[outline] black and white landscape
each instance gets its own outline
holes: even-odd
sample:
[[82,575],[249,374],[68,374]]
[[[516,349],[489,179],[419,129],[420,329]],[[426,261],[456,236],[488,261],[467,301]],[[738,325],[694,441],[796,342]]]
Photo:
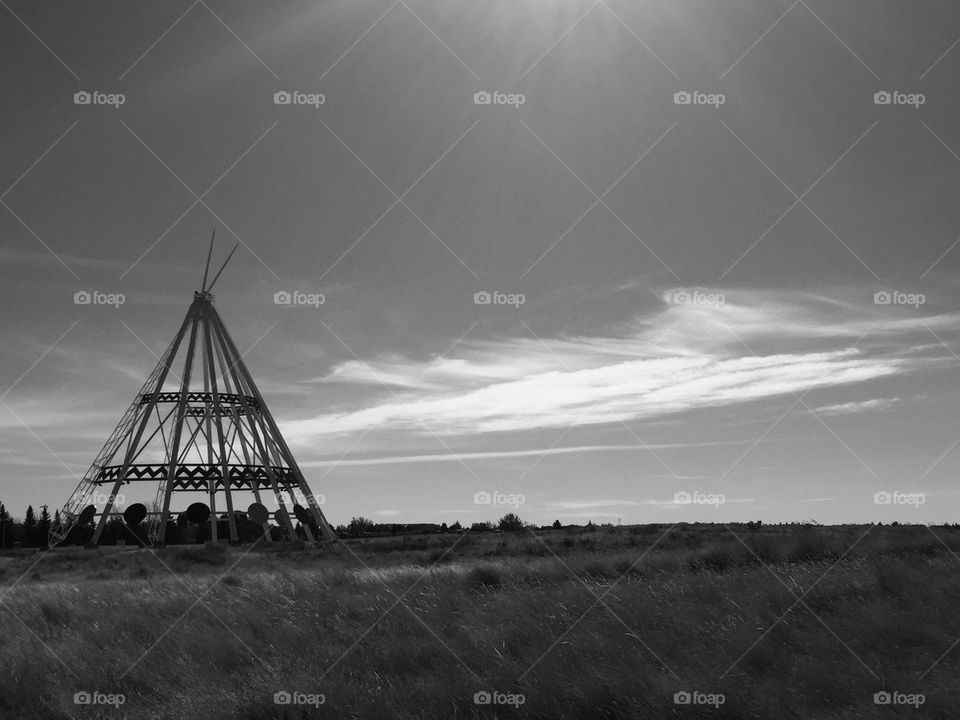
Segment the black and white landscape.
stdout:
[[960,702],[960,126],[960,6],[946,0],[515,0],[511,2],[400,0],[192,1],[0,0],[0,718],[955,718]]

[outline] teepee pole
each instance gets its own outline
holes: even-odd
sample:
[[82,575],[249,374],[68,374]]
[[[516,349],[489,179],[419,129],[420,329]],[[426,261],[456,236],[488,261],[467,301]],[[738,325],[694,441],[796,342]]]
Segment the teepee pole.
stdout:
[[180,347],[190,319],[190,313],[188,312],[178,332],[165,357],[160,361],[164,365],[153,388],[150,388],[151,398],[139,421],[139,425],[127,446],[123,463],[93,535],[90,544],[95,546],[99,544],[100,538],[118,492],[127,475],[141,439],[151,416],[155,409],[162,389],[170,370],[173,361]]
[[168,519],[170,514],[170,502],[176,479],[176,471],[179,464],[179,454],[190,380],[198,330],[200,298],[194,300],[190,313],[192,321],[190,335],[177,407],[173,441],[170,450],[158,537],[158,542],[164,545]]
[[[209,378],[209,385],[208,390],[212,395],[212,411],[216,428],[220,462],[220,472],[224,490],[227,509],[230,541],[234,543],[238,542],[238,537],[231,491],[231,480],[228,465],[228,460],[222,420],[222,408],[216,376],[210,330],[209,309],[212,305],[206,304],[203,310],[202,319],[205,352],[203,354],[205,361],[205,373]],[[207,446],[212,448],[212,440]]]
[[[240,445],[246,466],[251,467],[255,465],[248,440],[243,432],[239,432],[243,426],[240,412],[235,404],[231,406],[232,419],[237,429],[236,438]],[[220,371],[220,376],[223,380],[227,392],[239,394],[243,392],[242,388],[232,388],[229,371],[224,356],[222,347],[215,343],[214,347],[217,361]],[[249,483],[257,504],[263,504],[260,492],[259,481],[255,478],[250,478]],[[262,526],[264,543],[269,545],[272,541],[269,533],[270,529],[269,521],[265,521]]]
[[[215,480],[209,469],[214,467],[213,456],[211,409],[208,405],[204,410],[204,415],[198,423],[205,426],[207,474],[207,489],[210,511],[210,538],[212,542],[218,542],[218,525],[216,515],[216,489]],[[200,345],[199,350],[202,370],[204,394],[209,392],[209,375],[207,365],[204,361],[204,349],[202,333],[199,339]],[[203,323],[201,319],[201,329]]]
[[211,282],[209,287],[204,291],[208,293],[211,292],[214,285],[217,280],[231,258],[239,246],[239,244],[236,244],[229,254],[219,270],[216,274]]
[[[260,405],[263,420],[271,432],[272,439],[277,444],[285,462],[294,474],[302,491],[310,506],[320,530],[326,540],[330,541],[335,540],[336,536],[322,512],[305,478],[274,420],[256,386],[241,356],[237,351],[230,336],[225,334],[226,341],[237,358],[237,371],[249,384],[251,393]],[[215,322],[222,328],[223,324],[215,310],[213,314]]]
[[215,227],[213,231],[211,237],[205,269],[201,286],[201,293],[206,292],[206,284],[212,253],[215,235]]
[[271,482],[274,494],[279,506],[276,515],[293,540],[296,536],[295,531],[283,504],[276,475],[271,465],[271,458],[264,439],[262,441],[256,426],[253,409],[246,396],[250,394],[258,403],[260,420],[268,414],[264,404],[255,387],[244,382],[247,378],[243,377],[237,370],[244,364],[241,357],[215,309],[212,309],[211,322],[214,331],[223,345],[228,362],[233,359],[228,369],[233,378],[241,399],[255,445],[264,463],[263,468]]

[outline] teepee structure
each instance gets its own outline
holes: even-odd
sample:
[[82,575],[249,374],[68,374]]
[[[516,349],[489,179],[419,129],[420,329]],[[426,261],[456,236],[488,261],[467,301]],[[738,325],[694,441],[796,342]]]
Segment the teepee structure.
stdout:
[[[202,284],[174,338],[61,511],[61,522],[50,528],[49,546],[62,542],[76,524],[96,522],[91,544],[97,546],[109,518],[122,518],[130,526],[145,529],[147,538],[155,545],[164,545],[171,519],[197,527],[209,523],[209,538],[239,542],[237,524],[244,520],[260,525],[268,542],[271,517],[291,539],[296,537],[292,516],[300,523],[307,540],[332,540],[336,537],[278,428],[241,355],[214,306],[212,288],[235,251],[236,246],[207,286],[213,243],[212,237]],[[254,500],[244,515],[234,507],[245,498]],[[184,512],[173,508],[199,496]],[[125,500],[139,495],[150,503],[129,503]],[[275,505],[272,513],[265,503]]]

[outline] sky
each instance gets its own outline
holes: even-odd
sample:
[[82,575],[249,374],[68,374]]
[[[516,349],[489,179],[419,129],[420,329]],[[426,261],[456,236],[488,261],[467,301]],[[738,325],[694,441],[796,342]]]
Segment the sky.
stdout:
[[211,232],[216,231],[215,265],[240,244],[214,289],[217,308],[331,522],[476,522],[515,512],[530,522],[669,523],[682,521],[955,522],[960,514],[960,281],[960,95],[960,8],[953,2],[678,0],[369,1],[260,3],[207,0],[147,4],[3,0],[0,5],[0,314],[0,499],[18,516],[28,504],[62,507],[177,330],[200,282]]

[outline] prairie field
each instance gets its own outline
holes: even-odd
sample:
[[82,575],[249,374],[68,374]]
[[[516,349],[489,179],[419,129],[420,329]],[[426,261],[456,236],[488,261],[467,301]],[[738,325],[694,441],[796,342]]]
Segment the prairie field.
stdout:
[[0,715],[5,718],[585,718],[953,718],[960,707],[960,613],[960,528],[949,526],[770,526],[683,524],[352,539],[320,548],[204,545],[146,549],[131,547],[9,552],[0,557]]

